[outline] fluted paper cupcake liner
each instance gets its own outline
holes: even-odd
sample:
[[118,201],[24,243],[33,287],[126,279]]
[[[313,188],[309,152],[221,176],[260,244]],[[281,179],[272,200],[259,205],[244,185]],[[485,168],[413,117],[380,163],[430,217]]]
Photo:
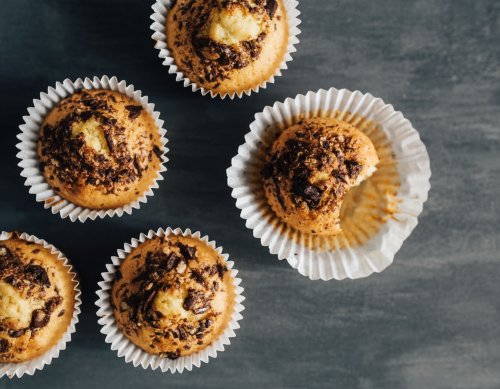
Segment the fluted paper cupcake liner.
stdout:
[[291,55],[297,51],[296,46],[299,42],[298,36],[301,32],[298,27],[301,22],[299,18],[300,13],[297,8],[298,4],[298,0],[282,0],[287,14],[289,37],[286,53],[281,63],[272,76],[267,80],[256,86],[244,91],[227,93],[214,92],[198,85],[187,77],[179,68],[176,64],[167,44],[166,24],[168,12],[176,0],[156,0],[152,8],[154,12],[150,17],[153,21],[150,28],[154,32],[152,37],[155,42],[155,48],[159,50],[159,58],[163,60],[162,64],[168,67],[168,73],[176,75],[176,81],[183,83],[184,87],[190,87],[193,92],[200,91],[202,95],[210,94],[212,98],[219,97],[223,99],[227,97],[234,99],[236,95],[240,99],[245,95],[250,96],[252,92],[258,93],[261,88],[265,89],[268,83],[271,84],[275,82],[275,78],[281,76],[283,71],[288,68],[287,63],[293,60]]
[[[279,102],[255,115],[255,120],[250,126],[250,130],[227,171],[228,183],[246,225],[268,250],[281,260],[286,259],[291,266],[312,280],[353,279],[361,278],[383,270],[392,263],[395,255],[417,224],[417,219],[422,210],[430,189],[430,163],[428,153],[417,132],[406,118],[392,106],[369,94],[332,88],[302,95]],[[394,189],[394,196],[384,195],[384,204],[380,205],[367,198],[365,206],[371,219],[357,225],[350,225],[350,234],[340,237],[320,238],[298,232],[285,225],[275,214],[267,202],[264,192],[261,173],[267,152],[279,132],[304,118],[323,116],[334,117],[351,123],[366,133],[367,128],[372,128],[370,136],[375,145],[382,144],[382,138],[386,140],[387,150],[378,150],[381,161],[375,174],[366,180],[367,184],[375,180],[383,187]],[[367,231],[370,224],[374,226],[371,231]],[[357,211],[354,203],[353,212]]]
[[[166,134],[159,112],[154,111],[154,104],[148,102],[148,96],[142,96],[141,90],[135,90],[133,84],[127,85],[126,81],[120,81],[115,77],[102,76],[92,78],[78,79],[74,82],[68,79],[56,83],[55,87],[49,87],[47,93],[41,91],[39,99],[34,99],[32,107],[28,108],[29,115],[23,117],[24,123],[19,126],[21,133],[16,137],[21,141],[15,146],[20,150],[16,156],[21,160],[18,164],[22,169],[21,176],[25,178],[25,186],[29,186],[29,193],[36,195],[36,202],[43,202],[45,209],[50,208],[53,214],[58,213],[63,219],[69,217],[72,222],[77,220],[81,222],[92,219],[116,216],[121,217],[124,213],[131,214],[134,209],[139,209],[142,203],[146,203],[148,197],[153,196],[153,189],[158,188],[158,181],[164,180],[162,173],[166,171],[165,164],[168,160],[166,153],[168,152]],[[37,143],[41,125],[46,115],[63,99],[82,89],[106,89],[122,93],[138,102],[153,118],[158,129],[163,150],[161,161],[157,176],[153,182],[140,198],[127,205],[112,209],[91,209],[77,205],[65,199],[55,192],[46,181],[40,168],[37,150]]]
[[[67,258],[56,248],[44,240],[40,239],[33,235],[22,233],[19,237],[26,241],[42,245],[46,249],[50,250],[52,254],[56,255],[59,260],[63,262],[65,267],[71,276],[74,283],[75,299],[73,314],[72,319],[66,331],[57,344],[43,354],[37,357],[24,362],[10,363],[0,363],[0,377],[6,376],[12,378],[16,376],[20,379],[24,374],[33,375],[38,370],[42,370],[45,365],[50,365],[53,359],[58,358],[61,351],[66,349],[67,343],[71,342],[71,336],[76,330],[76,325],[79,319],[81,300],[81,292],[79,287],[79,283],[77,275],[73,270],[72,266]],[[2,231],[0,235],[0,241],[10,239],[11,233]]]
[[[245,299],[242,294],[244,290],[240,285],[242,280],[236,277],[238,272],[234,267],[234,262],[228,260],[229,256],[223,253],[222,247],[217,247],[215,241],[209,241],[208,235],[202,237],[200,231],[192,233],[190,229],[182,231],[179,227],[174,230],[169,227],[165,230],[161,228],[156,231],[151,230],[146,234],[141,234],[138,239],[132,239],[130,243],[126,243],[123,249],[118,250],[117,255],[111,258],[111,263],[106,265],[107,272],[102,273],[103,280],[98,283],[100,289],[96,292],[99,297],[95,304],[99,307],[97,314],[99,318],[98,323],[102,326],[101,333],[106,335],[105,341],[111,345],[111,349],[117,352],[117,356],[125,358],[126,363],[131,363],[136,367],[140,365],[145,369],[150,368],[154,370],[159,368],[162,372],[181,373],[185,370],[191,371],[193,367],[200,367],[202,362],[208,363],[209,358],[216,358],[218,352],[224,351],[225,347],[230,344],[230,338],[236,337],[235,330],[241,327],[238,322],[242,319],[241,313],[244,309],[242,303]],[[111,304],[111,291],[114,279],[114,274],[128,254],[141,243],[156,237],[163,237],[168,235],[187,236],[196,238],[214,248],[221,256],[230,270],[235,291],[235,302],[231,319],[223,333],[211,344],[199,352],[173,360],[150,354],[144,351],[132,342],[118,329]]]

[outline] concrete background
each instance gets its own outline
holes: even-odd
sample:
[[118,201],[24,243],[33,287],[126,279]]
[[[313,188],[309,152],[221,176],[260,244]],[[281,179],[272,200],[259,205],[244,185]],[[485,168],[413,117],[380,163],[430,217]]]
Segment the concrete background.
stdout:
[[[237,101],[212,100],[181,87],[160,63],[150,37],[150,0],[1,0],[0,5],[0,167],[0,229],[16,228],[44,238],[64,251],[75,264],[83,283],[83,313],[74,339],[56,361],[33,377],[0,381],[0,388],[176,387],[189,388],[496,388],[500,388],[500,202],[500,2],[496,0],[301,0],[302,39],[290,68],[274,85],[255,96]],[[329,86],[370,92],[401,109],[420,132],[430,154],[433,174],[432,188],[419,225],[397,255],[394,264],[381,274],[357,281],[311,282],[268,253],[245,228],[226,185],[225,171],[248,129],[254,113],[277,100]],[[165,119],[171,149],[169,171],[153,201],[131,216],[81,224],[63,220],[41,207],[23,186],[15,156],[16,135],[24,114],[40,91],[67,77],[103,75],[115,75],[132,83],[147,94]],[[123,242],[150,228],[169,225],[200,229],[226,248],[241,271],[247,298],[242,328],[229,348],[211,363],[189,373],[174,376],[133,367],[115,356],[99,332],[94,309],[96,283],[105,264]]]

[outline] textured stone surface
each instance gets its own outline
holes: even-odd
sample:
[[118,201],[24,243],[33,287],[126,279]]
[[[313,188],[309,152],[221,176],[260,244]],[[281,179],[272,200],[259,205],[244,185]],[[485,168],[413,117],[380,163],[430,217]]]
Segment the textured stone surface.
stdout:
[[[0,5],[1,164],[0,228],[27,231],[54,243],[72,259],[80,273],[84,291],[83,315],[72,344],[48,369],[21,380],[24,388],[150,387],[261,388],[500,388],[500,202],[500,2],[493,0],[362,0],[303,0],[300,6],[303,22],[300,49],[286,74],[267,90],[240,101],[215,101],[184,88],[160,64],[149,33],[150,1],[128,0],[1,0]],[[226,185],[225,171],[256,112],[279,99],[331,85],[370,92],[401,109],[419,131],[430,152],[433,173],[431,193],[418,227],[398,254],[394,264],[384,272],[364,280],[326,283],[309,281],[267,253],[244,227]],[[33,98],[60,79],[106,74],[115,75],[132,83],[149,95],[166,121],[171,149],[169,171],[153,201],[131,216],[81,224],[58,219],[36,202],[23,186],[15,160],[16,129]],[[247,292],[245,318],[236,340],[218,359],[190,373],[173,376],[131,367],[115,356],[99,333],[94,306],[96,283],[105,263],[122,243],[148,229],[166,225],[198,228],[221,244],[236,261]],[[1,379],[0,388],[21,386],[21,382]]]

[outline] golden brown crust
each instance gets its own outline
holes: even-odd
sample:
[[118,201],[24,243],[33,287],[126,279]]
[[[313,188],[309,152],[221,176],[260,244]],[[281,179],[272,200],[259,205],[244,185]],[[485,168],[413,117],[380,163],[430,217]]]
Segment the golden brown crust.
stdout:
[[220,255],[211,247],[196,238],[171,235],[164,238],[155,237],[141,244],[128,254],[117,271],[112,290],[112,303],[118,327],[132,342],[148,353],[162,356],[172,359],[196,353],[209,345],[221,335],[229,323],[234,307],[234,289],[232,277]]
[[322,235],[336,235],[340,230],[340,212],[344,196],[351,187],[358,185],[374,172],[378,159],[374,145],[369,138],[349,123],[329,118],[316,118],[303,120],[282,132],[272,146],[263,173],[265,193],[269,203],[278,217],[293,228],[306,233]]
[[75,301],[75,283],[61,260],[41,245],[25,241],[14,235],[8,240],[0,241],[0,362],[22,362],[36,357],[44,353],[56,344],[62,337],[66,331],[72,319]]
[[190,80],[207,89],[219,93],[229,93],[246,91],[269,79],[280,65],[285,55],[288,42],[288,26],[285,8],[281,0],[178,0],[168,13],[167,26],[167,42],[177,66]]
[[64,198],[80,206],[95,209],[111,209],[126,205],[141,197],[157,176],[161,162],[162,148],[159,132],[152,117],[135,101],[127,96],[117,92],[97,89],[79,91],[63,100],[49,113],[42,123],[38,145],[38,152],[44,176],[50,186]]

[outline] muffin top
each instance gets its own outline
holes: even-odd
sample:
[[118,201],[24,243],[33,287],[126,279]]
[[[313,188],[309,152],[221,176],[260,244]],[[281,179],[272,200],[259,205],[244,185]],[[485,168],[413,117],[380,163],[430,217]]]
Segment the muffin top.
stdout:
[[288,41],[288,28],[285,10],[281,0],[178,0],[168,14],[167,27],[167,35],[168,45],[179,68],[193,81],[204,88],[220,93],[244,91],[258,85],[272,76],[284,57]]
[[0,241],[0,362],[22,362],[41,355],[57,343],[65,333],[72,319],[75,300],[75,282],[61,260],[41,245],[18,238],[17,234],[12,234],[10,239]]
[[321,235],[333,235],[340,232],[340,211],[345,194],[354,186],[358,185],[375,171],[378,158],[374,145],[368,137],[349,123],[330,118],[313,118],[300,121],[282,132],[272,146],[262,173],[264,180],[264,186],[267,199],[274,211],[285,223],[302,232]]
[[78,205],[94,209],[108,209],[120,207],[141,197],[157,176],[163,152],[159,132],[152,117],[143,108],[141,104],[127,96],[115,91],[95,89],[78,91],[60,102],[46,117],[43,122],[38,143],[38,151],[43,173],[50,186],[64,198]]
[[192,354],[205,348],[221,335],[230,321],[234,306],[234,293],[233,279],[220,254],[206,243],[195,238],[171,235],[164,238],[156,237],[138,245],[123,261],[117,271],[112,289],[112,304],[118,327],[131,341],[146,352],[172,359]]

